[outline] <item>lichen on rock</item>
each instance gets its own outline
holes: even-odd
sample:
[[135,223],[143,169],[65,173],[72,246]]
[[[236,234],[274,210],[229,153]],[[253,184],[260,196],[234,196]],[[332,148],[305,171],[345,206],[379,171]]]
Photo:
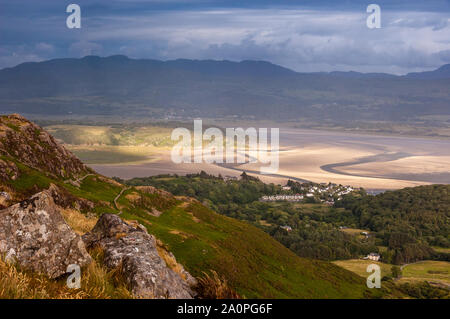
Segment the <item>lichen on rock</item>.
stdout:
[[43,191],[24,201],[0,211],[0,256],[4,256],[7,261],[16,263],[22,267],[37,272],[46,274],[51,278],[56,278],[65,274],[69,264],[76,264],[82,267],[90,263],[92,259],[86,250],[82,239],[67,224],[60,213],[59,207],[55,204],[50,191]]
[[154,236],[150,235],[143,226],[139,225],[135,227],[126,223],[118,216],[111,214],[104,214],[100,218],[93,230],[82,237],[87,247],[101,247],[104,252],[104,264],[111,269],[121,267],[126,280],[135,296],[143,298],[181,298],[183,299],[192,298],[196,295],[190,287],[195,284],[195,280],[188,272],[183,269],[183,279],[181,275],[170,269],[164,260],[158,253],[156,240]]

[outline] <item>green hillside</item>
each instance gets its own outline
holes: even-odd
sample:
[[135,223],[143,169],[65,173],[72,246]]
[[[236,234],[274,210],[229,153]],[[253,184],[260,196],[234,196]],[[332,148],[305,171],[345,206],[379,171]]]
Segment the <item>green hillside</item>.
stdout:
[[[204,272],[213,270],[226,279],[233,288],[242,296],[249,298],[363,298],[367,293],[364,280],[348,271],[330,263],[300,258],[288,249],[259,229],[247,223],[216,214],[199,203],[167,198],[158,194],[149,194],[133,187],[123,193],[118,202],[122,219],[137,220],[166,245],[179,261],[195,276],[202,276]],[[21,194],[28,194],[39,189],[45,189],[53,183],[66,190],[71,194],[95,203],[94,213],[99,214],[108,212],[119,213],[112,202],[123,188],[100,176],[90,176],[83,180],[79,188],[57,180],[49,179],[44,174],[20,164],[21,177],[13,182],[1,185],[19,191],[14,195],[19,199]],[[163,214],[157,217],[148,214],[153,209],[162,210]]]
[[[8,203],[0,203],[6,206],[26,198],[31,194],[47,188],[54,183],[59,189],[61,195],[58,204],[79,210],[88,214],[116,213],[129,220],[137,220],[166,245],[179,261],[195,276],[203,276],[205,272],[215,271],[223,278],[243,297],[252,298],[362,298],[370,295],[366,288],[364,279],[331,263],[300,258],[261,230],[247,223],[216,214],[193,199],[174,197],[169,193],[150,187],[127,187],[112,180],[93,173],[67,179],[50,174],[44,170],[28,166],[22,163],[19,156],[1,155],[0,164],[13,170],[14,176],[6,174],[0,175],[0,191],[7,191],[11,197]],[[5,136],[25,134],[20,129],[11,131],[7,128],[0,127],[8,132]],[[56,156],[50,150],[43,147],[43,153],[36,155],[49,157]],[[63,160],[62,154],[58,160]]]
[[202,271],[212,269],[225,276],[231,285],[242,296],[250,298],[363,298],[365,290],[363,279],[354,276],[350,273],[329,263],[299,258],[292,252],[259,229],[243,222],[217,214],[197,202],[190,203],[182,202],[170,208],[159,217],[147,216],[136,216],[136,213],[126,212],[124,217],[138,220],[147,226],[148,230],[168,245],[169,250],[173,252],[179,261],[185,265],[192,274],[200,276]]

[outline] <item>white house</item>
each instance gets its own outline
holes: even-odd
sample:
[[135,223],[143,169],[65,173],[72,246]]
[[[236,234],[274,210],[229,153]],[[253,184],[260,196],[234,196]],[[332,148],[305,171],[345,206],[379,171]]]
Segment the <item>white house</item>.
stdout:
[[287,226],[282,226],[280,227],[288,232],[291,232],[292,230],[292,228],[291,227],[286,225]]
[[365,259],[367,259],[375,261],[379,261],[381,257],[378,253],[370,253],[370,255],[369,253]]

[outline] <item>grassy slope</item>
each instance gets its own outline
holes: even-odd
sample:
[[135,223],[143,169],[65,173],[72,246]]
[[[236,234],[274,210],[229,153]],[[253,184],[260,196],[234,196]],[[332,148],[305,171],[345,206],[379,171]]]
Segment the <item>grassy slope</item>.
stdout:
[[250,298],[322,298],[336,298],[340,297],[355,298],[363,298],[364,291],[363,280],[332,264],[299,258],[292,252],[263,232],[248,224],[215,213],[199,204],[194,203],[182,208],[183,204],[171,208],[159,217],[149,217],[145,219],[126,213],[125,217],[140,220],[148,229],[165,243],[178,259],[182,263],[196,276],[201,275],[201,271],[212,269],[225,276],[232,286],[243,296]]
[[[122,218],[139,220],[152,233],[166,244],[180,262],[195,276],[201,276],[203,271],[215,270],[231,284],[242,296],[260,298],[264,297],[283,298],[361,298],[365,296],[366,290],[363,279],[344,269],[329,263],[309,260],[300,258],[266,234],[258,229],[246,223],[219,215],[199,204],[167,198],[157,194],[147,194],[133,188],[123,193],[118,203],[123,213]],[[118,213],[112,202],[123,187],[96,176],[90,176],[83,180],[80,189],[64,182],[50,179],[43,174],[20,164],[21,177],[7,185],[20,193],[27,194],[48,187],[52,182],[64,188],[74,195],[91,200],[96,204],[95,213],[100,214],[105,212]],[[159,217],[153,217],[147,213],[152,207],[165,212]],[[134,194],[142,199],[139,201],[127,199]]]

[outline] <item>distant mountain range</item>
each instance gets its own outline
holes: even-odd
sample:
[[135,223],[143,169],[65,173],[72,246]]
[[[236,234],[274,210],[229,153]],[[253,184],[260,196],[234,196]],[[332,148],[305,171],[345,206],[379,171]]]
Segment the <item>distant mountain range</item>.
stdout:
[[0,113],[13,112],[44,114],[113,115],[132,117],[220,117],[233,116],[280,120],[305,119],[340,121],[367,120],[400,121],[417,120],[425,116],[450,115],[450,65],[445,65],[434,71],[407,74],[402,76],[380,73],[336,72],[326,73],[299,73],[268,62],[260,61],[245,61],[239,62],[204,60],[179,60],[167,61],[130,59],[125,56],[106,57],[89,56],[79,59],[58,59],[35,63],[24,63],[12,68],[0,69]]

